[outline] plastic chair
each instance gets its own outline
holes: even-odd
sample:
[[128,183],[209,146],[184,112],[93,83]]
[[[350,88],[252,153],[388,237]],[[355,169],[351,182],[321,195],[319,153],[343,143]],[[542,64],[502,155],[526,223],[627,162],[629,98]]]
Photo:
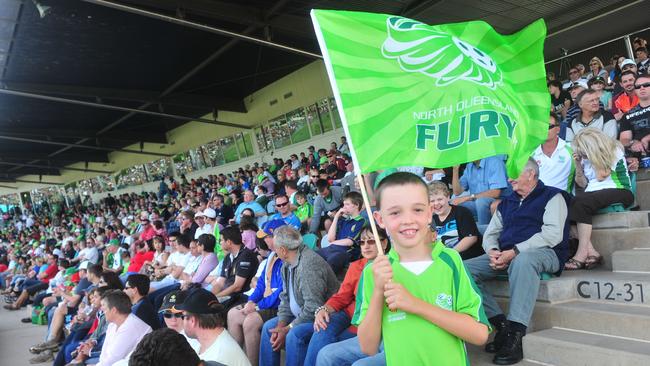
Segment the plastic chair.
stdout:
[[311,249],[314,250],[316,249],[316,244],[318,239],[316,235],[312,233],[307,233],[309,234],[305,234],[302,238],[303,239],[303,243]]
[[[634,203],[629,207],[625,207],[623,204],[617,203],[601,209],[596,212],[599,214],[603,214],[608,213],[629,211],[632,206],[633,208]],[[635,198],[636,203],[636,173],[629,173],[630,178],[631,190]]]

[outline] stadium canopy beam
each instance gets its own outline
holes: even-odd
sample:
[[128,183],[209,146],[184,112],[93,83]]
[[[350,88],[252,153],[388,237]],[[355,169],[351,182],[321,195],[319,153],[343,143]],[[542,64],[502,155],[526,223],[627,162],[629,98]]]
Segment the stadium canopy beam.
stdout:
[[18,178],[19,176],[30,175],[43,175],[58,176],[62,176],[59,170],[55,168],[46,169],[44,168],[25,167],[21,167],[21,169],[17,171],[0,170],[0,177],[11,178]]
[[38,181],[19,179],[14,179],[14,182],[23,183],[41,184],[54,185],[62,186],[66,184],[65,183],[55,182],[42,181]]
[[197,94],[179,93],[172,93],[160,99],[159,92],[144,90],[122,89],[91,87],[67,85],[40,84],[9,82],[4,83],[7,89],[40,94],[47,94],[63,96],[72,96],[86,98],[93,98],[137,102],[141,103],[146,102],[165,105],[185,107],[202,110],[209,109],[215,109],[243,113],[247,112],[244,101],[232,98],[214,96]]
[[[37,143],[49,145],[64,146],[70,148],[77,148],[95,150],[113,152],[120,152],[163,157],[169,157],[173,155],[168,154],[152,152],[148,151],[141,151],[129,149],[113,148],[98,146],[82,145],[80,144],[51,141],[27,138],[16,137],[12,136],[0,135],[0,140],[6,140],[24,142]],[[38,160],[47,160],[47,158],[41,158]]]
[[[17,162],[24,160],[40,159],[43,155],[42,153],[15,151],[0,151],[0,160],[4,161]],[[109,163],[110,161],[107,153],[88,151],[84,151],[81,157],[83,161],[91,163]],[[80,153],[70,152],[47,158],[49,161],[56,162],[68,162],[75,163],[80,162]]]
[[113,171],[100,170],[94,169],[78,168],[63,166],[59,166],[39,164],[17,163],[2,161],[0,161],[0,165],[18,166],[31,167],[48,169],[67,170],[72,171],[89,172],[103,174],[111,174]]
[[[0,135],[13,136],[43,137],[56,138],[95,138],[97,131],[93,130],[73,129],[75,130],[39,128],[22,128],[18,127],[4,128],[0,127]],[[137,141],[156,143],[167,144],[168,140],[164,131],[157,130],[142,132],[127,130],[112,130],[98,137],[101,139],[131,142],[139,142]],[[0,126],[4,124],[0,121]],[[3,156],[0,152],[0,158]]]

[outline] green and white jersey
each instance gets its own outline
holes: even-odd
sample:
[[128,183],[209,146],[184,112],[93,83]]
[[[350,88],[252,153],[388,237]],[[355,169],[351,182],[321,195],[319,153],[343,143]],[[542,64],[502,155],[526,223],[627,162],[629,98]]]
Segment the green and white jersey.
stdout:
[[110,266],[110,268],[116,270],[123,266],[124,265],[124,261],[122,257],[122,252],[125,250],[122,248],[118,248],[118,250],[113,255],[112,262]]
[[561,189],[569,193],[573,193],[575,170],[575,161],[573,158],[573,152],[570,145],[559,137],[557,146],[555,150],[549,158],[543,151],[540,144],[531,156],[539,166],[539,178],[543,181],[546,186],[552,186],[556,188]]
[[[455,250],[446,247],[438,240],[432,246],[432,262],[421,274],[414,274],[400,263],[398,254],[393,250],[388,255],[392,265],[394,282],[402,284],[412,295],[438,307],[448,310],[469,315],[478,321],[490,327],[482,305],[481,294],[463,264],[461,257]],[[387,365],[456,366],[469,364],[464,341],[423,318],[413,314],[400,311],[392,312],[384,305],[382,324],[382,335],[386,356]],[[374,288],[371,264],[364,269],[362,277],[362,300],[358,313],[353,317],[357,324],[361,323],[366,314]]]
[[582,162],[583,170],[588,182],[585,192],[590,192],[612,188],[626,189],[631,190],[631,183],[627,168],[624,152],[620,149],[617,149],[616,154],[616,160],[611,167],[611,174],[602,181],[598,181],[597,178],[596,172],[591,163],[588,159],[583,159]]

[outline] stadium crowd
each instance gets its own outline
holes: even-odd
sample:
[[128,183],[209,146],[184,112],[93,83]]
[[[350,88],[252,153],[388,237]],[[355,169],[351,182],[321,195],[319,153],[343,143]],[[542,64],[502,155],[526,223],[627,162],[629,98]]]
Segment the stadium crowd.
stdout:
[[[246,165],[234,172],[193,179],[162,179],[157,192],[108,196],[97,203],[83,202],[35,211],[17,208],[2,215],[0,281],[8,311],[31,305],[31,315],[21,321],[47,326],[43,341],[31,346],[32,363],[52,362],[56,365],[279,365],[283,351],[286,365],[362,365],[407,364],[460,364],[467,357],[458,340],[485,345],[489,329],[497,332],[485,348],[499,365],[514,364],[523,358],[522,340],[532,315],[541,278],[568,270],[594,269],[604,261],[591,243],[592,217],[601,210],[630,209],[634,204],[634,171],[649,164],[650,123],[650,80],[645,40],[635,40],[637,61],[613,56],[609,72],[598,58],[590,59],[588,72],[579,64],[569,70],[569,80],[562,83],[549,74],[548,86],[552,101],[547,140],[535,150],[518,179],[507,179],[503,156],[494,156],[450,168],[401,167],[366,176],[373,216],[367,215],[344,136],[325,150],[313,148],[267,164]],[[511,301],[508,312],[504,314],[484,284],[500,275],[509,276]],[[447,351],[430,357],[430,342],[438,342]],[[369,230],[370,219],[379,225],[378,239]],[[379,246],[388,256],[379,256]]]

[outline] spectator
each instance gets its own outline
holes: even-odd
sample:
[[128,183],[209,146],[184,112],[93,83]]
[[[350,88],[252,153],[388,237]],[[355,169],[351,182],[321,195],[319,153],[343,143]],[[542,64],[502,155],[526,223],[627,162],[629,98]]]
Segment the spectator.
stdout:
[[124,287],[124,291],[131,301],[132,307],[132,313],[146,323],[154,330],[159,328],[160,326],[156,313],[151,303],[146,298],[149,289],[150,281],[146,275],[140,274],[131,274],[128,278]]
[[635,153],[643,154],[649,152],[650,136],[650,76],[646,75],[641,75],[636,79],[635,86],[635,92],[639,100],[639,104],[626,113],[621,121],[621,125],[620,140],[623,145]]
[[583,81],[579,70],[575,67],[574,67],[569,70],[569,80],[564,83],[562,87],[564,90],[568,90],[576,83],[580,81]]
[[453,205],[465,207],[470,210],[476,219],[479,226],[485,226],[489,223],[491,215],[490,210],[490,205],[501,195],[503,190],[507,188],[508,184],[505,169],[505,164],[502,156],[495,156],[467,163],[463,176],[459,178],[459,166],[454,166],[452,176],[452,184],[453,192],[456,197],[452,201]]
[[206,278],[210,272],[214,270],[218,265],[218,259],[214,251],[216,240],[214,236],[210,234],[202,234],[198,239],[197,248],[200,252],[202,257],[198,266],[192,276],[191,281],[182,283],[181,289],[188,289],[191,284],[198,284],[202,286],[206,286],[210,283],[205,282]]
[[249,249],[243,246],[240,230],[235,227],[226,227],[221,233],[220,242],[223,252],[229,254],[224,258],[219,277],[212,282],[212,291],[219,299],[219,301],[224,307],[227,310],[246,301],[243,292],[249,291],[250,283],[257,270],[258,262],[256,254]]
[[637,72],[637,64],[633,60],[622,57],[619,63],[619,67],[620,71],[616,80],[612,94],[613,94],[614,98],[624,91],[624,89],[621,84],[622,73],[628,71],[632,71],[636,76]]
[[139,241],[136,245],[136,253],[131,260],[126,273],[120,276],[120,277],[124,283],[128,275],[135,274],[139,273],[143,266],[145,262],[153,260],[155,254],[149,242],[145,241]]
[[[480,345],[487,341],[489,330],[481,305],[480,294],[476,291],[458,253],[435,241],[435,235],[430,229],[432,211],[428,197],[428,189],[420,177],[410,173],[398,172],[385,177],[380,183],[376,191],[377,211],[374,216],[380,226],[386,230],[391,240],[392,249],[387,256],[379,256],[364,269],[361,306],[359,312],[358,338],[361,350],[368,355],[374,355],[378,352],[382,339],[386,350],[387,364],[396,365],[462,365],[468,362],[464,342]],[[445,350],[434,355],[430,351],[432,343]]]
[[648,71],[650,67],[650,60],[648,57],[648,51],[646,47],[645,46],[643,47],[639,47],[635,49],[635,54],[637,62],[638,60],[637,66],[638,74],[641,75],[648,74]]
[[585,77],[586,80],[590,80],[594,78],[599,77],[603,79],[603,80],[607,80],[608,74],[601,60],[597,57],[594,57],[589,61],[590,71]]
[[360,214],[363,204],[363,199],[360,193],[356,192],[348,192],[343,199],[343,205],[335,214],[327,235],[323,240],[321,244],[321,249],[316,252],[325,259],[337,276],[342,276],[346,267],[350,262],[355,261],[360,257],[360,250],[358,241],[361,231],[367,222]]
[[[495,353],[493,363],[506,365],[519,362],[523,357],[522,338],[526,333],[535,304],[540,284],[540,273],[546,272],[559,274],[568,255],[568,239],[569,227],[567,217],[568,194],[562,190],[545,185],[539,178],[539,168],[534,160],[530,159],[518,178],[512,181],[513,193],[501,202],[484,235],[483,244],[486,254],[465,262],[467,268],[481,289],[483,304],[490,321],[497,330],[494,340],[486,346],[486,352]],[[510,285],[510,303],[507,319],[484,282],[494,278],[499,274],[507,274]],[[593,129],[586,129],[583,131],[596,131]]]
[[244,193],[244,201],[237,208],[234,214],[234,222],[239,224],[241,219],[241,214],[244,209],[249,208],[253,210],[257,219],[261,217],[266,216],[266,212],[264,208],[258,203],[254,201],[255,197],[254,193],[250,190],[246,190]]
[[280,350],[286,345],[286,366],[301,365],[305,358],[308,344],[313,332],[314,311],[323,303],[338,289],[338,283],[333,272],[323,259],[304,245],[299,232],[287,225],[274,230],[274,243],[276,254],[284,263],[282,270],[283,290],[280,296],[280,304],[277,317],[265,322],[262,331],[260,345],[260,366],[280,364]]
[[196,223],[194,219],[195,213],[190,209],[180,212],[179,219],[181,220],[180,229],[180,233],[189,236],[189,238],[194,238],[196,232],[199,227],[197,223]]
[[19,288],[19,295],[12,304],[4,305],[5,310],[18,310],[23,306],[24,306],[29,297],[34,295],[39,292],[48,288],[50,280],[54,278],[59,271],[57,263],[58,260],[56,256],[52,254],[47,254],[48,266],[46,270],[41,273],[39,273],[35,279],[26,279]]
[[591,269],[602,264],[602,256],[596,251],[591,242],[592,219],[599,209],[618,203],[622,204],[626,207],[633,203],[634,197],[631,191],[631,183],[627,168],[622,145],[617,141],[594,129],[585,129],[578,134],[572,144],[576,161],[576,183],[585,189],[584,193],[576,196],[571,203],[570,212],[571,221],[576,222],[579,243],[577,252],[566,264],[565,268],[569,270],[583,269]]
[[577,97],[580,93],[588,88],[587,84],[581,81],[571,85],[568,90],[570,94],[572,100],[572,104],[567,111],[566,115],[562,121],[559,136],[564,139],[566,138],[567,129],[573,120],[580,113],[580,108],[576,102],[575,102]]
[[220,194],[215,194],[212,199],[212,208],[215,210],[217,218],[217,223],[223,226],[227,225],[229,221],[233,218],[234,214],[231,206],[225,205],[224,196]]
[[347,138],[345,136],[341,136],[340,140],[340,144],[338,148],[338,152],[339,150],[341,154],[350,155],[349,146],[347,142]]
[[[356,337],[357,327],[352,324],[353,318],[357,305],[356,301],[362,272],[366,265],[377,257],[378,251],[372,232],[369,226],[362,229],[360,242],[362,258],[351,263],[338,292],[328,299],[326,303],[315,310],[314,333],[309,343],[305,361],[306,366],[320,365],[324,364],[333,365],[351,364],[356,361],[355,357],[360,351]],[[389,243],[385,231],[378,227],[378,233],[384,253],[389,251]],[[329,352],[323,348],[334,343],[338,345]],[[337,343],[353,338],[353,343]],[[380,360],[376,357],[378,364],[385,364],[385,360]],[[340,357],[345,359],[334,359]]]
[[191,256],[189,247],[190,243],[187,237],[183,237],[178,233],[172,233],[169,237],[169,241],[173,250],[167,261],[168,265],[164,268],[159,270],[159,273],[167,275],[162,280],[156,281],[150,283],[150,291],[154,291],[163,287],[177,284],[183,272],[189,261]]
[[276,220],[281,220],[285,222],[285,224],[293,227],[298,230],[300,230],[301,224],[300,219],[291,211],[290,206],[290,202],[288,196],[283,194],[275,196],[275,206],[277,213],[269,217],[269,221]]
[[242,241],[245,247],[253,251],[256,249],[256,234],[259,229],[255,223],[253,215],[249,216],[244,215],[241,219],[239,227],[240,231],[241,231]]
[[566,141],[571,142],[577,133],[586,128],[593,128],[601,131],[611,138],[616,139],[617,135],[617,122],[613,115],[609,112],[600,110],[598,93],[594,90],[583,90],[576,98],[576,103],[580,108],[580,112],[570,124],[566,134]]
[[571,194],[573,190],[575,171],[575,166],[572,147],[558,136],[560,128],[559,122],[559,118],[556,114],[552,113],[550,115],[549,127],[546,141],[533,152],[532,157],[539,167],[539,179],[545,183],[545,185],[561,189]]
[[229,331],[240,346],[245,345],[246,354],[252,365],[258,365],[258,356],[260,348],[260,332],[264,323],[277,315],[277,311],[280,301],[280,294],[283,288],[281,270],[283,262],[275,252],[273,233],[276,229],[286,225],[282,220],[272,220],[267,222],[258,234],[258,238],[262,239],[271,251],[262,265],[263,269],[253,292],[246,303],[233,308],[228,313],[228,321]]
[[183,311],[184,327],[187,336],[198,341],[194,348],[200,359],[208,361],[214,361],[222,363],[229,366],[250,366],[250,363],[242,350],[225,328],[225,321],[222,314],[224,310],[223,306],[219,304],[217,298],[210,292],[204,289],[194,289],[188,295],[182,304],[177,305],[175,309]]
[[600,103],[604,106],[606,111],[610,111],[612,108],[612,93],[604,89],[608,86],[607,85],[606,80],[601,77],[595,77],[590,79],[588,83],[589,88],[596,91],[599,98]]
[[224,366],[223,364],[210,361],[202,361],[183,335],[171,329],[163,328],[150,333],[143,337],[131,355],[128,366],[175,366],[179,365],[198,366]]
[[565,117],[568,109],[571,105],[572,100],[570,94],[562,89],[562,84],[556,80],[552,80],[547,83],[548,88],[551,95],[551,99],[552,109],[555,113],[558,113]]
[[313,216],[310,225],[310,233],[319,234],[319,231],[323,229],[328,232],[332,222],[332,218],[337,210],[341,207],[343,195],[341,187],[330,186],[326,179],[318,179],[316,183],[318,195],[314,201],[314,207]]
[[298,218],[303,226],[308,226],[312,216],[313,216],[313,206],[309,202],[306,194],[302,192],[298,192],[296,195],[296,202],[297,206],[295,214]]
[[97,366],[109,366],[119,360],[125,358],[145,335],[151,332],[152,328],[136,316],[131,313],[131,302],[128,296],[123,292],[119,290],[112,290],[107,292],[102,296],[101,305],[107,321],[109,323]]
[[620,86],[622,87],[623,91],[614,98],[612,112],[617,120],[621,120],[622,116],[635,106],[638,104],[638,98],[634,92],[634,88],[636,77],[636,73],[629,71],[624,71],[621,76]]
[[479,244],[479,232],[471,212],[466,208],[462,206],[449,205],[451,193],[448,187],[444,182],[436,181],[429,185],[429,199],[433,210],[432,223],[432,227],[437,233],[437,237],[446,247],[454,249],[461,254],[461,258],[464,260],[472,258],[484,253]]

